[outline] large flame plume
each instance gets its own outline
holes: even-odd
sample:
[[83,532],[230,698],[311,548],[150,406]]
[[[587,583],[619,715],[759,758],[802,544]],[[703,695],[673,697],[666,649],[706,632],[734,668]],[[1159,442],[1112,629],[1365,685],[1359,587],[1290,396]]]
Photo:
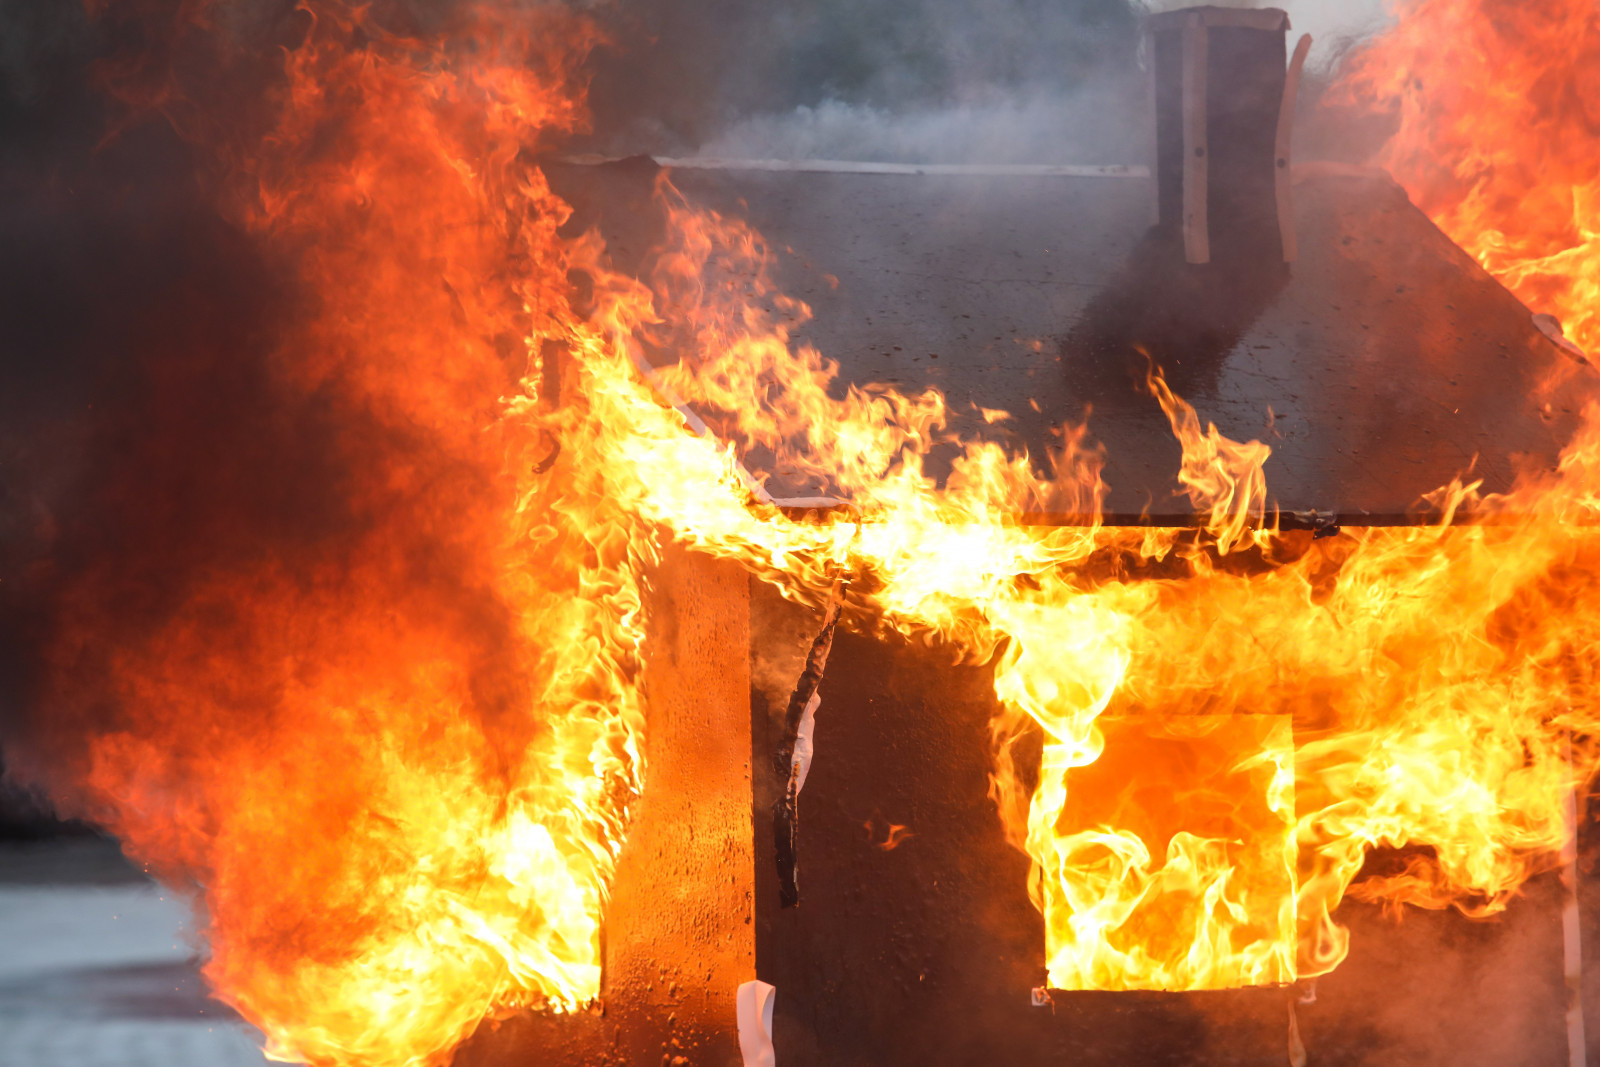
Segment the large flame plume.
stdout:
[[[324,455],[282,457],[319,490],[334,469],[336,529],[284,519],[285,530],[208,528],[198,550],[223,549],[199,567],[169,560],[174,588],[156,561],[110,558],[80,574],[61,596],[45,704],[88,737],[70,757],[80,805],[160,873],[198,886],[206,917],[209,982],[266,1034],[270,1056],[322,1064],[436,1063],[491,1010],[530,1003],[571,1011],[599,993],[599,921],[631,803],[640,790],[640,568],[653,543],[589,471],[564,470],[557,493],[541,471],[556,440],[522,381],[529,344],[564,328],[567,246],[554,235],[568,212],[519,155],[581,121],[581,95],[571,82],[592,31],[561,9],[468,12],[436,39],[390,33],[362,7],[307,5],[260,114],[223,114],[181,81],[153,83],[137,68],[105,72],[113,90],[139,108],[158,107],[215,162],[207,187],[240,230],[291,269],[298,299],[254,388],[276,398],[276,417],[334,424]],[[167,27],[182,47],[230,48],[226,11],[198,6]],[[150,499],[142,514],[157,517],[167,501]],[[302,508],[326,503],[289,491]],[[216,488],[161,486],[174,495]]]
[[1390,0],[1396,26],[1352,55],[1341,82],[1348,98],[1384,103],[1397,114],[1399,125],[1380,158],[1437,224],[1531,307],[1557,316],[1578,346],[1600,350],[1600,179],[1594,171],[1592,145],[1600,123],[1600,12],[1592,5],[1570,0],[1532,5],[1507,4],[1498,0]]
[[[1100,460],[1079,429],[1044,463],[969,441],[942,485],[923,469],[930,449],[951,439],[941,395],[835,385],[836,367],[789,332],[806,309],[773,289],[760,235],[658,188],[670,234],[644,280],[614,272],[597,235],[571,236],[534,153],[582,125],[580,62],[597,37],[589,23],[558,7],[479,8],[430,33],[388,30],[373,8],[308,0],[259,123],[235,126],[179,85],[132,96],[167,113],[217,161],[211,190],[243,231],[292,267],[309,298],[273,353],[265,388],[350,420],[339,454],[363,476],[342,487],[357,530],[333,552],[287,554],[256,538],[160,596],[159,624],[131,632],[107,612],[142,576],[91,567],[68,591],[53,645],[50,699],[66,718],[102,722],[81,751],[21,750],[23,771],[74,777],[78,801],[156,868],[195,886],[207,919],[210,981],[267,1035],[272,1056],[340,1067],[437,1064],[489,1013],[527,1005],[570,1011],[600,994],[599,936],[610,875],[647,770],[641,758],[641,582],[663,536],[736,561],[805,602],[850,577],[849,622],[939,642],[995,668],[994,797],[1003,831],[1034,860],[1030,890],[1045,919],[1048,975],[1056,987],[1192,989],[1283,982],[1336,967],[1347,945],[1332,913],[1345,895],[1491,914],[1555,859],[1568,833],[1563,801],[1593,776],[1600,560],[1600,415],[1593,411],[1557,469],[1497,498],[1458,482],[1435,494],[1446,520],[1431,528],[1354,530],[1322,540],[1273,530],[1263,443],[1226,440],[1153,371],[1148,386],[1184,448],[1181,486],[1208,520],[1199,531],[1023,526],[1024,512],[1098,513]],[[1592,267],[1554,249],[1542,219],[1508,211],[1473,249],[1529,299],[1544,297],[1581,331],[1596,322]],[[803,522],[753,498],[734,457],[756,446],[830,485],[850,506]],[[1471,178],[1474,197],[1447,205],[1418,194],[1461,237],[1466,203],[1556,199],[1583,228],[1575,170],[1506,192],[1508,169]],[[1543,134],[1512,116],[1473,144],[1530,153]],[[1356,881],[1375,846],[1417,846],[1399,874]],[[694,434],[666,391],[705,414],[720,438]],[[1426,83],[1498,84],[1461,76],[1437,56]],[[1433,0],[1419,8],[1485,18],[1474,0]],[[200,4],[198,32],[225,44],[229,30]],[[1164,767],[1161,795],[1138,788],[1140,770]]]

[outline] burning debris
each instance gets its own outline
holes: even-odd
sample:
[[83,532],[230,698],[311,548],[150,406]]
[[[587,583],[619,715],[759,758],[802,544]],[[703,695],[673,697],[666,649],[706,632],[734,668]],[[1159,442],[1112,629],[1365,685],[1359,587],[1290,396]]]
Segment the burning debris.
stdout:
[[798,799],[806,779],[814,752],[814,720],[821,701],[819,690],[844,602],[845,581],[836,579],[825,606],[822,624],[808,651],[804,667],[787,704],[775,765],[784,783],[782,795],[774,809],[774,836],[781,900],[783,907],[795,907],[799,902],[798,875]]
[[[1414,377],[1448,382],[1431,400],[1430,425],[1490,435],[1462,455],[1437,446],[1416,463],[1444,464],[1459,477],[1383,480],[1387,512],[1290,500],[1306,532],[1276,512],[1273,459],[1307,449],[1273,416],[1273,443],[1203,424],[1197,405],[1221,402],[1228,361],[1256,359],[1258,321],[1306,299],[1298,275],[1355,278],[1374,248],[1422,220],[1387,187],[1366,231],[1339,205],[1371,202],[1380,184],[1303,185],[1291,219],[1282,102],[1294,98],[1280,12],[1162,16],[1153,26],[1158,156],[1144,176],[1096,166],[1103,195],[1148,221],[1151,186],[1165,223],[1115,255],[1058,348],[1113,404],[1046,450],[969,429],[937,388],[846,377],[804,331],[823,322],[778,281],[783,259],[752,226],[652,175],[630,216],[660,224],[630,252],[556,188],[562,178],[603,190],[551,154],[584,126],[585,63],[601,30],[562,6],[488,5],[410,20],[390,6],[310,2],[275,23],[269,58],[241,54],[249,33],[208,5],[179,5],[143,28],[169,56],[117,50],[98,69],[120,102],[108,145],[146,125],[175,130],[206,224],[186,233],[255,266],[226,276],[241,304],[257,315],[239,326],[237,304],[185,314],[200,268],[134,317],[126,345],[149,414],[80,443],[93,475],[71,496],[36,478],[42,512],[4,590],[33,712],[7,725],[7,767],[94,819],[175,884],[191,887],[204,916],[215,990],[266,1034],[270,1054],[320,1067],[442,1065],[480,1024],[530,1007],[576,1048],[650,983],[603,967],[630,826],[650,804],[646,638],[670,610],[648,609],[653,579],[669,544],[735,565],[795,602],[826,605],[770,747],[757,753],[757,787],[770,772],[781,791],[771,808],[779,900],[798,901],[798,795],[830,653],[867,638],[838,629],[849,574],[862,625],[892,645],[962,660],[968,691],[919,660],[922,715],[953,731],[976,708],[966,744],[927,745],[910,761],[983,769],[927,789],[983,823],[943,877],[1007,886],[1036,910],[1016,965],[1032,972],[1004,994],[1023,1009],[1027,988],[1156,996],[1278,985],[1333,974],[1351,950],[1344,899],[1499,914],[1551,870],[1576,883],[1574,797],[1600,768],[1593,651],[1600,643],[1600,409],[1573,349],[1595,349],[1593,163],[1566,133],[1591,122],[1597,30],[1590,7],[1575,2],[1529,17],[1544,54],[1572,61],[1534,65],[1477,0],[1423,0],[1398,33],[1358,53],[1349,85],[1398,100],[1397,177],[1463,247],[1531,305],[1572,327],[1570,346],[1452,251],[1411,242],[1403,281],[1363,276],[1364,294],[1454,272],[1501,334],[1455,332],[1456,319],[1336,354],[1342,367],[1370,362],[1382,342],[1411,357]],[[740,1039],[758,1060],[781,1044],[785,1005],[817,995],[816,983],[745,985],[736,996]],[[1088,431],[1124,418],[1173,462],[1147,463],[1165,513]],[[671,913],[660,928],[684,940],[775,937],[757,901],[751,915]],[[932,862],[941,823],[917,816],[918,848],[840,840],[880,865]],[[1491,368],[1492,395],[1447,406],[1462,360]],[[946,977],[924,967],[894,993],[937,1004]],[[826,176],[838,204],[846,181],[966,181],[974,174]],[[1495,67],[1464,78],[1436,42],[1457,41]],[[1244,106],[1200,91],[1265,72]],[[1428,489],[1426,523],[1404,513],[1411,489]],[[1005,175],[1006,181],[1073,182],[1076,172]],[[1366,868],[1374,850],[1402,850],[1383,872]],[[270,315],[238,294],[271,290]],[[704,945],[754,971],[764,960]],[[813,180],[803,172],[763,172],[769,182]],[[773,493],[781,470],[805,496]]]
[[907,840],[916,836],[915,832],[907,825],[893,823],[883,818],[879,812],[874,811],[873,816],[861,824],[873,846],[885,852],[894,850]]

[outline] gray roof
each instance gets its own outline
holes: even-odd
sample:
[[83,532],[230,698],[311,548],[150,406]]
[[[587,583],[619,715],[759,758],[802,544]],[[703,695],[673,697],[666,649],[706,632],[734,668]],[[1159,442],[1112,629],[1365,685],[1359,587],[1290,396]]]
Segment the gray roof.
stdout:
[[[1175,481],[1181,452],[1156,401],[1142,388],[1147,351],[1179,394],[1230,438],[1266,440],[1274,450],[1264,472],[1280,509],[1353,525],[1417,522],[1420,497],[1471,466],[1489,492],[1510,488],[1516,465],[1550,465],[1577,425],[1577,412],[1598,378],[1585,370],[1552,395],[1536,388],[1552,371],[1575,366],[1533,323],[1530,311],[1433,225],[1385,175],[1309,173],[1294,190],[1300,261],[1247,268],[1187,265],[1168,239],[1151,228],[1149,181],[1135,178],[675,170],[672,181],[692,201],[747,219],[779,250],[779,284],[815,310],[799,335],[839,362],[846,382],[940,387],[970,433],[993,433],[971,406],[1009,410],[1004,439],[1043,458],[1055,426],[1087,420],[1092,439],[1106,446],[1107,521],[1188,524],[1196,517]],[[578,208],[574,226],[598,222],[622,268],[636,269],[661,228],[648,199],[654,166],[626,161],[604,166],[550,165],[551,182]],[[772,481],[773,495],[812,495],[827,488]]]

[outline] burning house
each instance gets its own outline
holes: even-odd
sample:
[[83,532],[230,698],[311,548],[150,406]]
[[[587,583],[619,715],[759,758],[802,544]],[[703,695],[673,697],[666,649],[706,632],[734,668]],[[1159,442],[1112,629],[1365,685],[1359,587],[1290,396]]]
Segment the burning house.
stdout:
[[[1554,468],[1594,388],[1580,352],[1437,228],[1384,170],[1291,163],[1288,124],[1298,63],[1288,66],[1282,12],[1197,8],[1154,17],[1146,25],[1152,76],[1151,157],[1146,167],[955,167],[684,160],[669,168],[673,198],[743,220],[781,254],[772,290],[805,300],[793,337],[838,360],[841,385],[936,386],[965,434],[1002,440],[1010,454],[1058,452],[1064,429],[1086,424],[1105,450],[1103,499],[1035,499],[996,520],[1034,528],[1088,524],[1240,534],[1251,523],[1282,531],[1274,549],[1298,556],[1346,528],[1404,528],[1472,521],[1473,499],[1430,491],[1467,475],[1484,495],[1510,492],[1520,471]],[[654,1004],[697,1040],[731,1047],[730,975],[751,970],[776,989],[775,1044],[779,1061],[836,1064],[903,1062],[1286,1062],[1302,1042],[1291,1001],[1315,1001],[1317,953],[1343,955],[1344,945],[1306,945],[1308,867],[1296,851],[1302,816],[1336,800],[1318,778],[1320,722],[1293,687],[1239,701],[1197,685],[1179,711],[1137,701],[1099,713],[1092,753],[1075,756],[1047,828],[1082,853],[1038,854],[1039,738],[1009,722],[992,662],[965,662],[951,647],[840,632],[819,688],[817,758],[796,843],[783,821],[785,718],[823,612],[791,606],[757,579],[724,610],[750,648],[750,781],[730,776],[735,827],[721,802],[706,830],[749,874],[736,893],[715,884],[732,956],[704,990],[673,963],[658,972]],[[669,171],[641,159],[553,164],[551,182],[619,257],[662,246],[674,206],[656,193]],[[1349,1018],[1383,1016],[1375,996],[1425,1012],[1423,989],[1461,984],[1461,958],[1426,954],[1385,975],[1370,971],[1329,1006],[1299,1009],[1322,1056],[1368,1055],[1381,1040]],[[1521,1062],[1559,1062],[1568,1049],[1559,891],[1535,891],[1546,929],[1517,933],[1507,976],[1527,995],[1526,951],[1543,967],[1541,1032],[1519,1033]],[[851,511],[850,497],[824,478],[807,482],[756,449],[742,458],[791,521]],[[745,731],[743,691],[734,708],[707,732]],[[1235,638],[1272,647],[1284,638],[1266,621]],[[1214,451],[1197,460],[1199,421],[1173,393],[1202,410]],[[1422,854],[1395,853],[1368,871],[1408,872]],[[794,893],[791,847],[805,871],[802,908],[787,910]],[[1254,438],[1269,443],[1252,457],[1215,446]],[[1429,1055],[1456,1060],[1483,1052],[1436,1043]],[[927,456],[942,481],[958,448]],[[1014,745],[1028,767],[1003,777]],[[1233,472],[1264,475],[1267,494]]]
[[[563,152],[594,27],[568,10],[476,9],[448,38],[387,31],[356,7],[308,7],[265,106],[235,130],[184,86],[113,66],[106,77],[130,107],[163,109],[209,162],[198,185],[253,266],[228,285],[273,295],[247,332],[251,370],[240,379],[202,313],[174,359],[149,356],[152,395],[220,392],[223,448],[196,455],[190,405],[158,400],[159,429],[92,441],[107,465],[90,518],[121,521],[114,544],[85,519],[37,534],[41,563],[20,574],[29,697],[54,715],[22,719],[6,742],[18,772],[122,837],[131,855],[197,896],[209,920],[206,977],[284,1059],[323,1065],[665,1064],[1585,1062],[1583,951],[1600,922],[1579,865],[1581,799],[1599,765],[1593,685],[1600,467],[1588,283],[1461,244],[1386,170],[1296,160],[1292,120],[1306,49],[1281,11],[1194,7],[1144,21],[1146,159],[1020,166],[579,157]],[[170,501],[135,491],[171,470],[195,471]]]

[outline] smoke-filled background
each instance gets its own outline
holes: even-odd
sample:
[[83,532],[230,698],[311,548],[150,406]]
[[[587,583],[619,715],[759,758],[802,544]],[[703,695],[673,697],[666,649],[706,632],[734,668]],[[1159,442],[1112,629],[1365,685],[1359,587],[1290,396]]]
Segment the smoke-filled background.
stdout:
[[[195,5],[136,3],[93,12],[76,5],[7,4],[0,109],[0,424],[0,733],[13,753],[29,747],[37,761],[26,779],[73,815],[96,816],[74,798],[75,764],[85,729],[114,729],[120,710],[102,686],[119,637],[129,640],[179,610],[194,581],[254,558],[304,559],[333,550],[357,525],[342,483],[362,461],[347,445],[361,434],[364,413],[290,399],[272,384],[266,363],[309,294],[291,292],[290,274],[232,222],[218,197],[218,163],[190,141],[204,130],[184,127],[230,108],[244,128],[259,120],[258,93],[275,79],[273,49],[304,30],[289,4],[215,13],[235,20],[241,51],[216,49],[197,31]],[[105,641],[74,647],[66,628],[91,616]],[[193,106],[183,94],[202,85],[231,99]],[[70,602],[88,587],[95,602]]]

